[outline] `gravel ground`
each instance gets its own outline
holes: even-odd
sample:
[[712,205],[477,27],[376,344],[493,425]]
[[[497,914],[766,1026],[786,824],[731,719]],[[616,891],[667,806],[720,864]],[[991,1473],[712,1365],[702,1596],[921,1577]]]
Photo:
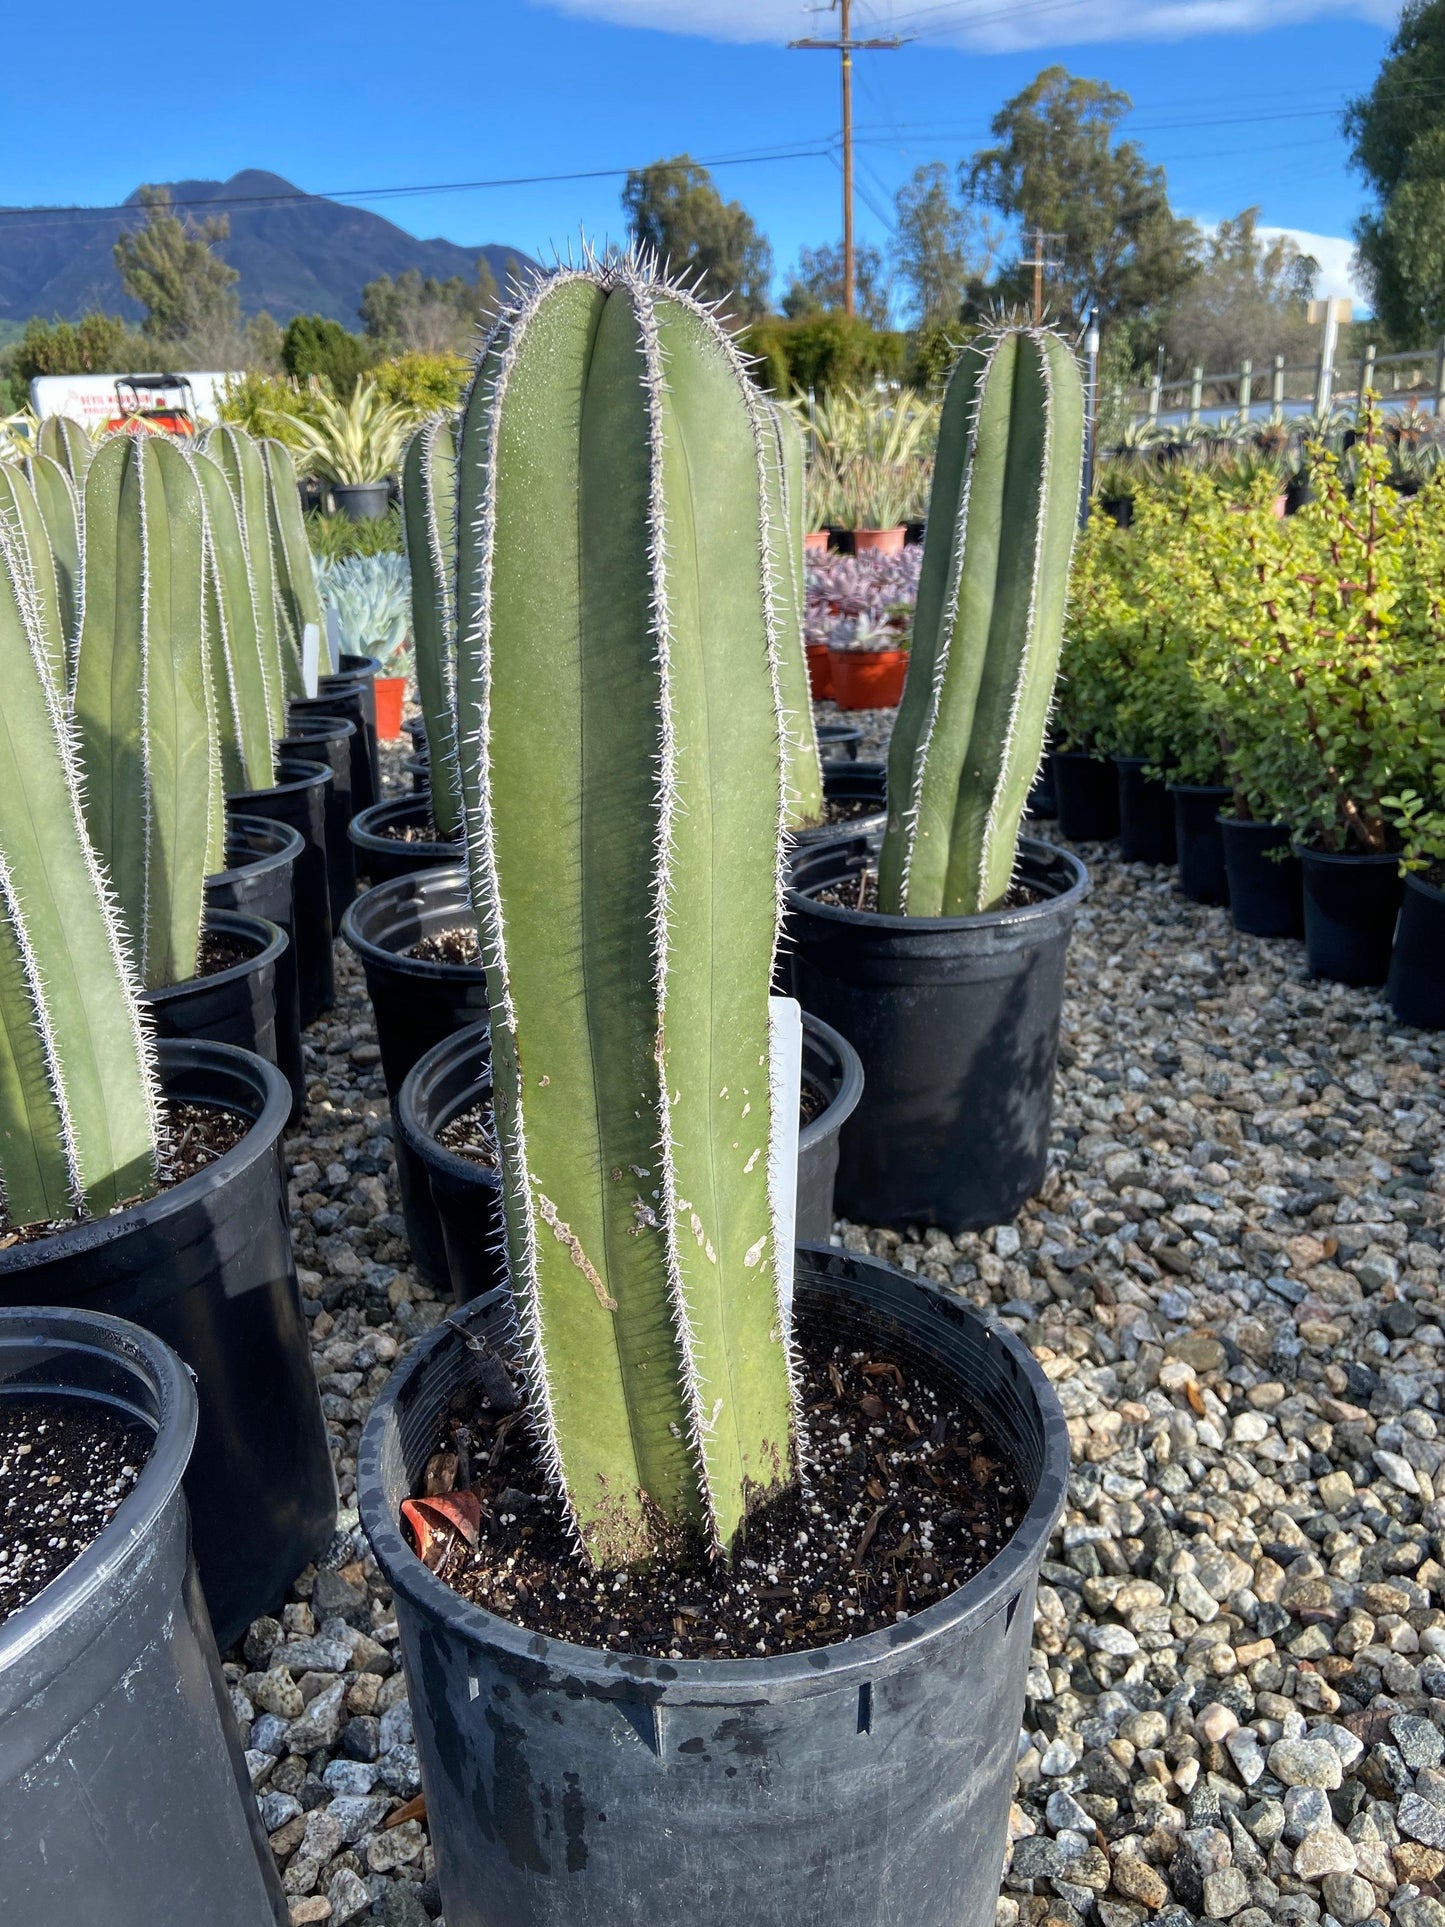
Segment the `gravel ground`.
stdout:
[[[999,1927],[1233,1920],[1240,1927],[1395,1920],[1403,1927],[1445,1927],[1445,1421],[1440,1408],[1445,1045],[1395,1028],[1381,998],[1308,981],[1301,947],[1237,937],[1224,913],[1183,903],[1167,874],[1086,851],[1095,882],[1073,942],[1051,1172],[1043,1196],[1012,1225],[954,1240],[840,1226],[841,1240],[947,1283],[1021,1332],[1059,1390],[1075,1450],[1069,1504],[1043,1573]],[[308,1039],[312,1105],[291,1146],[298,1260],[343,1498],[338,1537],[321,1570],[302,1574],[278,1620],[260,1620],[227,1665],[255,1782],[297,1922],[377,1921],[419,1927],[440,1909],[425,1822],[409,1804],[420,1787],[389,1599],[355,1523],[354,1458],[362,1417],[398,1355],[446,1309],[409,1267],[394,1188],[387,1110],[361,974],[338,947],[338,1008]]]

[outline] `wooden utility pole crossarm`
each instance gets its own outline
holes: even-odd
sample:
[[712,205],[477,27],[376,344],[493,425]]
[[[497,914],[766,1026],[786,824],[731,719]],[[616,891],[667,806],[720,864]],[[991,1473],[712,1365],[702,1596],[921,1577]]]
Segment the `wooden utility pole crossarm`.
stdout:
[[844,288],[844,313],[852,317],[856,308],[855,254],[853,221],[852,55],[855,51],[896,50],[908,43],[898,35],[854,40],[850,32],[851,0],[831,0],[831,9],[840,13],[840,33],[837,39],[806,38],[789,42],[790,50],[837,51],[841,56],[843,203]]

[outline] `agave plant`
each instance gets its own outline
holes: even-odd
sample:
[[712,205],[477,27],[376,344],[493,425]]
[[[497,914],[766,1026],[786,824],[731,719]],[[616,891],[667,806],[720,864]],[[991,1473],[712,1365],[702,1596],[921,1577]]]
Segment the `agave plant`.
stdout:
[[370,556],[354,556],[335,563],[314,564],[321,603],[337,615],[343,652],[376,656],[386,674],[406,674],[410,652],[411,596],[410,572],[405,556],[385,554]]
[[415,417],[408,408],[387,399],[375,380],[363,377],[345,402],[325,393],[316,394],[307,417],[287,417],[287,425],[300,468],[330,483],[349,487],[380,481],[396,469]]

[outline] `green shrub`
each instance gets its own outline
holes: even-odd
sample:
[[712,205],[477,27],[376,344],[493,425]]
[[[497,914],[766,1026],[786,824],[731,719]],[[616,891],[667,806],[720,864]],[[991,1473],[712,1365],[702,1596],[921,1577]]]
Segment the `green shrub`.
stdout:
[[755,377],[784,399],[811,389],[820,395],[834,388],[867,385],[877,379],[898,380],[903,376],[906,357],[906,337],[898,333],[874,330],[867,322],[834,311],[792,320],[767,317],[743,329],[738,340],[744,351],[761,359]]
[[440,412],[455,412],[460,406],[471,372],[471,363],[465,356],[447,353],[408,352],[378,364],[373,372],[377,387],[386,400],[402,405],[419,420]]
[[404,533],[399,512],[392,508],[385,516],[377,519],[356,521],[345,515],[327,515],[317,512],[310,513],[305,517],[307,537],[313,554],[319,561],[333,563],[351,556],[370,556],[405,553]]
[[318,315],[297,315],[288,323],[282,339],[282,358],[287,374],[299,378],[319,377],[327,382],[334,393],[344,399],[349,396],[361,375],[372,366],[375,355],[374,345],[361,336],[350,332],[338,322]]

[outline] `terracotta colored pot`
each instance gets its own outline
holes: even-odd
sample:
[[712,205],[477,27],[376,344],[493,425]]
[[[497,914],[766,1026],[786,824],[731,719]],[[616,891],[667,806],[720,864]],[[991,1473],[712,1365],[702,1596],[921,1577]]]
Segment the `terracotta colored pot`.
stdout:
[[908,661],[908,651],[902,649],[856,650],[829,649],[833,699],[846,710],[893,707],[899,703],[903,691]]
[[887,529],[856,529],[852,531],[855,554],[874,552],[886,554],[900,553],[905,546],[906,528],[902,525]]
[[829,540],[828,531],[824,529],[809,531],[805,532],[805,551],[812,552],[827,552]]
[[402,733],[402,715],[407,679],[403,676],[378,676],[374,683],[377,717],[377,734],[379,740],[397,740]]
[[827,643],[807,643],[806,650],[809,682],[811,695],[815,701],[827,700],[833,695],[832,653]]

